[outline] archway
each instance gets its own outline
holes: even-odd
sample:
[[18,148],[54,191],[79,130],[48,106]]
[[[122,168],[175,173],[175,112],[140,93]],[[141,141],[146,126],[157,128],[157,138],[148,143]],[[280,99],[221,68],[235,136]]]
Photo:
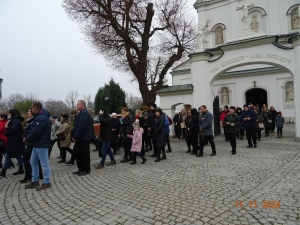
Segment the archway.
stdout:
[[268,104],[268,100],[267,91],[265,89],[259,88],[252,88],[245,93],[246,101],[247,104],[251,102],[254,105],[258,104],[260,107],[261,108],[263,104],[269,105]]

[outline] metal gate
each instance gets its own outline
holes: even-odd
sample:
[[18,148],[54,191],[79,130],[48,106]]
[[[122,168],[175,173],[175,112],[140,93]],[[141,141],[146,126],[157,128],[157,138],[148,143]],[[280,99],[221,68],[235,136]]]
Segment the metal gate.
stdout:
[[221,134],[221,127],[220,120],[220,116],[219,107],[220,109],[219,102],[219,96],[216,96],[213,102],[213,108],[214,124],[214,135],[216,136],[220,134]]

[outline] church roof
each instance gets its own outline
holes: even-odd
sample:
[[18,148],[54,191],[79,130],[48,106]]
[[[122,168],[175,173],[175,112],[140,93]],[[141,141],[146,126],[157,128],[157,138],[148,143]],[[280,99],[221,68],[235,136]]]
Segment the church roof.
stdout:
[[155,93],[165,93],[172,92],[187,91],[192,91],[193,89],[194,88],[192,84],[184,84],[186,85],[182,85],[166,86],[164,87]]

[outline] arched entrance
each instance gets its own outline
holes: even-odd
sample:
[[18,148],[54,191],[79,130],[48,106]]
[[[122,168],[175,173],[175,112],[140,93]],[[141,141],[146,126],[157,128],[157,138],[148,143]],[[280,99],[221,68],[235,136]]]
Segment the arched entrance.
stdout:
[[246,101],[247,104],[252,103],[254,105],[258,104],[260,107],[261,108],[263,104],[269,105],[268,104],[268,100],[267,91],[265,89],[259,88],[252,88],[245,93]]

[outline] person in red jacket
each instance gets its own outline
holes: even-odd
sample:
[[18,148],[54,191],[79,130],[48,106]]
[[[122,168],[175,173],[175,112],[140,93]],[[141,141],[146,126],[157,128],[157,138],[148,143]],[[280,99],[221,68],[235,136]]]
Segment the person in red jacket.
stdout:
[[2,164],[3,156],[5,153],[5,149],[7,142],[7,137],[3,134],[7,131],[6,130],[5,126],[8,121],[7,119],[7,115],[5,114],[1,114],[0,117],[0,167],[1,169],[3,165]]
[[229,106],[225,105],[223,110],[220,114],[220,121],[222,124],[224,132],[225,137],[225,141],[228,142],[229,142],[229,138],[230,139],[227,133],[225,127],[226,127],[226,123],[224,126],[223,122],[226,116],[229,112],[228,107]]

